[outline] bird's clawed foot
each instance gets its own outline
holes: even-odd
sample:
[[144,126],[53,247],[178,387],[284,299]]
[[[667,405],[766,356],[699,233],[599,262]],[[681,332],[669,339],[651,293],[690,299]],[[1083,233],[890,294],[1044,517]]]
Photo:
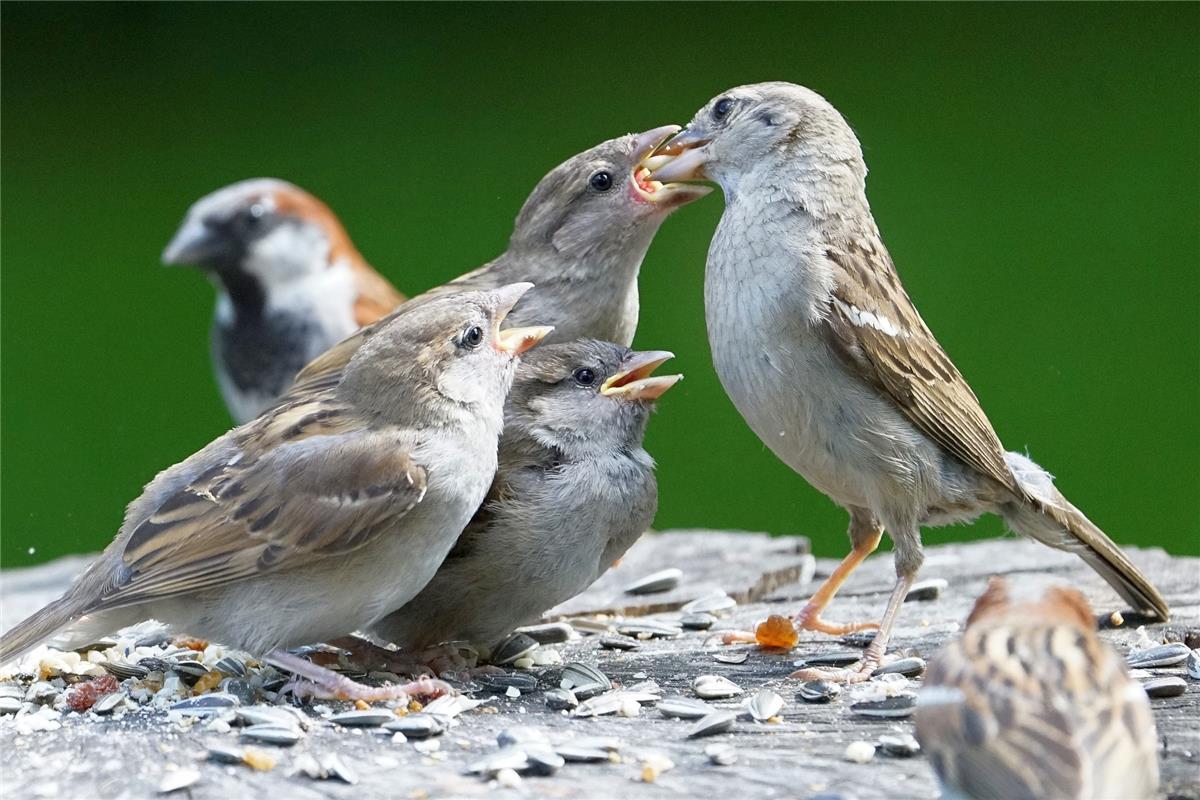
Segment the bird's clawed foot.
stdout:
[[807,681],[825,681],[834,683],[855,684],[868,681],[879,667],[895,660],[896,656],[877,656],[869,648],[861,660],[842,668],[828,668],[808,667],[802,668],[790,674],[787,678]]
[[879,623],[871,622],[859,622],[843,624],[832,623],[821,618],[822,607],[811,602],[794,617],[796,628],[838,636],[843,636],[848,634],[865,630],[874,630],[880,627]]
[[281,693],[290,693],[299,698],[341,699],[368,702],[381,702],[398,701],[405,704],[411,699],[431,699],[454,691],[450,684],[423,676],[412,682],[386,685],[377,687],[361,684],[345,676],[292,654],[276,650],[267,657],[269,661],[292,673],[296,679],[284,687]]

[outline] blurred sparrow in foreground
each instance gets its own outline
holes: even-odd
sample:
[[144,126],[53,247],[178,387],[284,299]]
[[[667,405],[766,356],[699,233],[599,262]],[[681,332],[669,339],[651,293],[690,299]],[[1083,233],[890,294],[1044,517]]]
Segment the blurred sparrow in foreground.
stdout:
[[339,220],[323,202],[298,187],[277,179],[256,179],[237,182],[201,198],[191,208],[163,254],[165,264],[198,266],[207,272],[217,288],[217,304],[211,335],[212,358],[220,390],[233,418],[239,425],[254,418],[288,390],[296,373],[312,359],[359,328],[393,311],[404,299],[357,251]]
[[[549,324],[555,329],[548,343],[593,338],[630,346],[636,330],[639,308],[637,279],[641,263],[660,225],[672,211],[711,192],[707,187],[682,184],[664,184],[648,179],[651,152],[679,127],[672,125],[612,139],[574,156],[555,168],[538,183],[519,213],[506,252],[475,270],[410,300],[409,305],[459,291],[490,289],[516,281],[530,281],[536,286],[513,313],[512,324]],[[360,337],[351,337],[304,370],[310,376],[338,366],[359,347]]]
[[129,507],[118,537],[63,596],[0,637],[0,663],[11,660],[69,625],[69,641],[74,644],[152,617],[183,633],[217,641],[260,655],[329,691],[361,699],[392,699],[428,685],[365,688],[284,651],[298,645],[329,639],[371,624],[408,602],[429,580],[487,493],[495,472],[504,404],[519,354],[544,337],[548,328],[499,329],[500,321],[531,285],[515,284],[493,292],[464,293],[425,304],[375,327],[345,368],[316,385],[292,392],[260,417],[228,433],[189,458],[159,474]]
[[[904,290],[872,216],[865,192],[866,169],[858,139],[837,110],[815,92],[786,82],[737,87],[711,100],[661,152],[675,157],[652,174],[662,181],[710,179],[722,185],[727,204],[709,250],[705,284],[706,318],[715,367],[726,392],[754,432],[781,459],[850,513],[849,534],[853,549],[797,617],[800,628],[837,634],[874,626],[880,630],[858,665],[835,676],[851,680],[864,680],[883,657],[899,608],[923,560],[920,527],[970,521],[984,513],[998,513],[1014,531],[1079,555],[1139,611],[1166,619],[1167,603],[1124,553],[1056,489],[1049,474],[1023,455],[1005,452],[971,389],[930,332]],[[840,625],[824,621],[822,612],[851,571],[876,548],[885,529],[892,535],[897,580],[880,625]],[[797,677],[832,677],[808,672]]]
[[683,376],[652,376],[653,370],[673,356],[665,351],[636,352],[612,343],[584,340],[539,348],[521,363],[507,405],[497,473],[488,496],[429,585],[401,609],[384,618],[372,629],[380,638],[398,644],[406,655],[443,642],[466,641],[491,647],[518,626],[538,620],[542,612],[584,590],[625,553],[650,524],[657,509],[657,489],[652,460],[641,444],[654,402]]
[[930,664],[915,714],[916,733],[948,795],[979,800],[1142,799],[1157,796],[1158,778],[1155,726],[1145,691],[1128,675],[1122,658],[1095,634],[1095,621],[1087,601],[1075,589],[1051,588],[1037,601],[1021,603],[1011,601],[1005,581],[994,578],[971,612],[963,638],[947,646]]

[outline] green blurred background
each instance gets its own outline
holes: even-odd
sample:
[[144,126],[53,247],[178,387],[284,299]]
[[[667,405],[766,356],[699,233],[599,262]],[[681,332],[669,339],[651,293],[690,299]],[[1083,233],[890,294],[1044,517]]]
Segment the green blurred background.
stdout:
[[[2,15],[2,562],[12,567],[106,544],[143,483],[229,427],[209,370],[207,336],[213,292],[198,272],[161,268],[158,255],[191,201],[228,181],[263,175],[287,177],[324,198],[341,217],[364,254],[405,291],[415,294],[500,253],[527,190],[559,160],[614,135],[687,119],[711,96],[735,84],[772,79],[801,82],[825,94],[847,116],[865,145],[874,211],[912,297],[976,391],[1007,447],[1027,451],[1059,477],[1059,486],[1118,541],[1200,552],[1200,5],[1172,5],[286,5],[4,5]],[[711,370],[703,323],[702,274],[707,244],[722,208],[719,193],[668,220],[643,266],[640,346],[673,349],[688,379],[665,398],[648,434],[662,489],[658,527],[697,526],[808,534],[820,555],[845,551],[845,515],[768,453],[735,413]],[[926,532],[927,542],[998,534],[1001,525],[988,519],[970,528]]]

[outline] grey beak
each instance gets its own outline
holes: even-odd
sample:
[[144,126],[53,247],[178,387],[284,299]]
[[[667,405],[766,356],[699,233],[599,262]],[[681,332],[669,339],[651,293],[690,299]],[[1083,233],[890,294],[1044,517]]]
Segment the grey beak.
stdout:
[[200,219],[188,218],[176,232],[162,253],[163,264],[174,266],[202,266],[211,261],[218,248],[212,232]]

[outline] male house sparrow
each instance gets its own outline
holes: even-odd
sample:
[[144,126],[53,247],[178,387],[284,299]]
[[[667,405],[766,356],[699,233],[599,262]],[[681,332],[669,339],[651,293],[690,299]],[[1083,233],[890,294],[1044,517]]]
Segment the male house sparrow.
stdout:
[[257,419],[227,433],[187,459],[159,474],[129,507],[118,537],[61,597],[0,637],[0,663],[13,659],[66,626],[76,642],[152,617],[182,632],[263,654],[293,671],[363,699],[395,696],[405,689],[374,691],[333,680],[316,666],[283,652],[289,647],[329,639],[374,622],[407,602],[427,583],[486,494],[496,468],[497,443],[517,355],[547,335],[548,328],[499,329],[500,321],[531,285],[514,284],[495,291],[465,293],[426,303],[375,327],[346,367],[319,383],[296,389]]
[[945,648],[930,664],[915,715],[916,733],[948,795],[985,800],[1047,800],[1101,798],[1136,800],[1157,796],[1158,776],[1155,727],[1146,693],[1129,675],[1119,655],[1096,635],[1091,607],[1079,592],[1068,588],[1052,588],[1032,603],[1011,600],[1006,583],[995,577],[972,611],[963,637]]
[[[858,140],[841,115],[816,92],[785,82],[737,87],[712,99],[662,152],[676,157],[653,173],[661,181],[708,178],[722,185],[727,204],[709,250],[705,282],[706,317],[715,368],[728,395],[754,432],[781,459],[850,513],[851,552],[798,615],[801,628],[839,634],[864,627],[880,627],[859,665],[841,677],[863,680],[882,658],[900,605],[922,562],[920,527],[973,520],[984,512],[999,513],[1013,530],[1056,548],[1076,552],[1138,610],[1166,619],[1167,603],[1122,551],[1054,488],[1051,476],[1023,455],[1005,452],[971,389],[930,332],[904,290],[873,219],[865,192],[866,169]],[[877,547],[884,528],[893,536],[898,579],[879,626],[836,625],[822,620],[822,612],[849,573]]]
[[652,521],[658,505],[652,460],[641,444],[654,401],[679,380],[681,375],[651,376],[652,371],[673,355],[660,351],[637,352],[616,344],[590,340],[543,346],[522,361],[508,399],[497,473],[487,498],[429,584],[402,608],[379,621],[372,631],[410,654],[447,641],[471,641],[491,647],[518,626],[537,620],[544,611],[584,590],[633,544]]
[[364,260],[331,210],[317,198],[288,182],[266,178],[241,181],[202,197],[191,208],[162,256],[164,264],[198,266],[209,274],[217,288],[217,303],[211,335],[212,358],[220,392],[238,425],[254,418],[288,390],[296,373],[309,361],[359,328],[393,311],[405,299]]

